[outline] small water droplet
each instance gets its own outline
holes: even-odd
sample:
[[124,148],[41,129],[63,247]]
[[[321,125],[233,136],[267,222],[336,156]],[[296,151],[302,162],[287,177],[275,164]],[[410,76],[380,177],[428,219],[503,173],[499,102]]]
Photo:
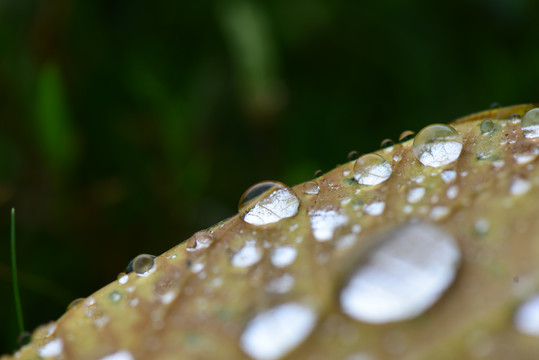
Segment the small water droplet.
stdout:
[[317,240],[322,242],[330,240],[333,236],[334,233],[337,228],[347,223],[348,221],[348,217],[338,209],[327,208],[323,209],[311,210],[309,211],[310,221],[311,228],[314,236]]
[[528,335],[532,336],[539,337],[539,294],[533,296],[523,303],[518,309],[515,314],[514,319],[514,324],[517,330],[522,333]]
[[444,183],[448,184],[455,180],[457,174],[455,170],[445,170],[440,174],[441,178],[444,182]]
[[410,203],[416,203],[420,201],[423,197],[425,193],[425,188],[421,187],[417,188],[415,188],[410,190],[408,193],[407,197],[407,201]]
[[257,315],[248,323],[240,339],[240,346],[245,353],[256,360],[269,360],[278,359],[282,357],[302,343],[313,330],[317,320],[317,314],[311,309],[301,304],[295,303],[285,303]]
[[462,148],[462,139],[456,130],[450,126],[442,124],[432,124],[422,129],[414,139],[413,148],[414,154],[421,163],[427,166],[434,167],[438,167],[449,164],[457,160],[460,155]]
[[520,116],[516,113],[511,113],[513,114],[510,114],[508,119],[513,122],[520,120]]
[[366,262],[362,262],[358,269],[353,274],[339,296],[341,307],[346,314],[357,320],[375,324],[394,322],[414,318],[428,309],[437,301],[454,280],[461,255],[455,239],[440,228],[423,222],[418,222],[405,225],[385,237],[380,246],[370,253]]
[[233,266],[238,267],[248,267],[253,265],[257,263],[261,260],[262,256],[262,251],[257,245],[256,240],[246,240],[244,246],[234,254],[231,261]]
[[207,232],[205,231],[197,231],[189,240],[185,251],[192,252],[209,247],[212,242],[213,242],[213,236]]
[[366,185],[377,185],[387,180],[392,175],[392,169],[390,164],[381,156],[374,153],[370,153],[362,156],[355,161],[353,170],[355,179],[359,184]]
[[109,299],[114,303],[115,303],[119,302],[122,298],[123,297],[122,293],[116,290],[112,290],[109,295]]
[[483,235],[487,233],[490,227],[489,221],[483,218],[481,218],[477,220],[474,225],[475,232],[480,235]]
[[295,259],[297,255],[297,250],[290,246],[283,246],[275,249],[271,257],[272,264],[277,267],[285,267],[291,264]]
[[394,144],[393,140],[389,139],[384,139],[383,141],[382,139],[380,146],[382,149],[390,147],[394,145]]
[[444,206],[435,206],[431,209],[430,214],[430,218],[433,220],[437,221],[442,219],[449,215],[450,210],[448,207]]
[[510,186],[510,193],[513,195],[522,195],[526,193],[531,189],[531,185],[529,181],[528,180],[517,177]]
[[264,193],[264,196],[258,197],[249,202],[241,216],[242,219],[246,222],[253,225],[265,225],[277,222],[285,218],[293,217],[297,214],[300,202],[299,200],[291,188],[281,183],[275,182],[270,183],[275,184]]
[[119,274],[117,278],[118,282],[122,285],[124,285],[128,282],[129,278],[129,276],[123,272]]
[[539,137],[539,108],[535,108],[530,110],[522,117],[521,122],[521,127],[524,134],[526,138],[535,138]]
[[27,331],[24,331],[20,333],[17,338],[17,342],[20,348],[30,343],[32,336],[32,334],[31,333]]
[[314,176],[316,178],[317,178],[323,175],[325,173],[320,169],[319,169],[315,171]]
[[446,195],[448,199],[454,199],[457,197],[459,189],[458,190],[458,186],[454,185],[453,185],[449,187],[448,188],[446,191]]
[[63,349],[63,342],[61,338],[57,338],[52,340],[40,348],[39,348],[38,352],[40,357],[45,358],[54,357],[58,356],[62,353]]
[[398,139],[400,143],[405,142],[409,140],[414,138],[415,134],[415,132],[408,130],[401,133]]
[[266,291],[273,293],[283,294],[286,293],[292,289],[295,282],[294,278],[289,274],[284,274],[283,276],[274,279],[269,282],[265,287]]
[[348,160],[352,161],[357,159],[358,157],[359,159],[359,152],[354,150],[353,150],[349,152],[347,156]]
[[70,302],[71,303],[67,306],[66,311],[68,311],[76,307],[80,304],[84,302],[85,298],[78,298],[74,300]]
[[382,214],[385,208],[385,203],[382,201],[377,201],[372,203],[371,203],[364,206],[364,211],[368,214],[372,216],[378,216]]
[[320,188],[317,182],[313,181],[307,181],[303,186],[303,192],[306,194],[313,195],[317,195],[319,192]]
[[134,360],[134,358],[132,354],[128,351],[124,350],[120,350],[120,351],[114,353],[106,356],[100,359],[101,360]]
[[136,257],[131,261],[126,269],[126,273],[129,273],[133,271],[139,276],[147,276],[155,270],[155,256],[147,254],[141,254]]
[[483,135],[485,135],[492,134],[495,130],[496,127],[493,121],[488,119],[487,119],[480,123],[480,130]]

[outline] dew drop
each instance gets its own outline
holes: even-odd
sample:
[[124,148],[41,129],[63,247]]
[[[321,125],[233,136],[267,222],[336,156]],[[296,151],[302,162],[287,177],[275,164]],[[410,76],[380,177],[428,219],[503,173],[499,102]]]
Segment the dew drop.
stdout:
[[[254,200],[249,201],[246,206],[240,207],[243,211],[241,218],[246,222],[253,225],[265,225],[277,222],[282,219],[291,217],[296,215],[300,204],[299,200],[291,188],[281,183],[275,182],[268,182],[272,184],[271,187],[267,187],[263,197],[250,197]],[[253,187],[250,187],[242,197],[247,197],[247,195]]]
[[277,267],[285,267],[291,264],[295,259],[297,255],[297,250],[290,246],[283,246],[275,249],[271,257],[272,264]]
[[49,342],[40,348],[39,349],[39,356],[43,358],[54,357],[58,356],[62,353],[63,349],[63,343],[62,339],[58,338],[55,339]]
[[126,269],[127,273],[134,271],[138,276],[147,276],[155,270],[155,256],[147,254],[141,254],[136,257],[131,261]]
[[238,206],[238,211],[240,211],[247,207],[251,201],[267,192],[272,189],[282,187],[281,183],[273,181],[262,181],[251,186],[244,192],[240,198]]
[[353,150],[349,152],[347,156],[348,160],[352,161],[357,159],[358,157],[359,159],[359,152],[358,152],[354,150]]
[[390,147],[394,145],[394,144],[393,140],[389,139],[384,139],[383,141],[382,139],[380,146],[382,149]]
[[539,295],[535,295],[522,304],[517,310],[514,317],[514,325],[518,331],[524,334],[532,336],[539,337]]
[[526,138],[535,138],[539,137],[539,108],[535,108],[530,110],[522,117],[521,122],[521,127],[524,134]]
[[413,138],[414,138],[415,134],[413,131],[410,131],[408,130],[401,133],[398,139],[400,143],[405,142]]
[[295,348],[306,339],[313,329],[317,320],[317,316],[313,310],[303,305],[296,303],[286,303],[275,307],[254,317],[247,325],[240,339],[240,346],[245,353],[256,360],[268,360],[279,359]]
[[194,234],[189,240],[185,251],[192,252],[209,247],[210,245],[213,241],[213,236],[207,232],[205,231],[199,231]]
[[488,119],[481,122],[480,126],[480,130],[483,135],[485,135],[492,134],[495,130],[495,125],[493,121]]
[[326,208],[324,209],[310,210],[309,212],[311,229],[316,240],[321,242],[330,240],[333,236],[336,229],[341,226],[348,222],[348,217],[343,213],[339,210],[330,208]]
[[340,306],[346,314],[357,320],[374,324],[379,324],[406,320],[416,317],[431,307],[454,281],[461,256],[458,246],[454,238],[440,228],[423,222],[418,222],[405,225],[385,237],[380,246],[373,250],[368,257],[352,275],[340,295]]
[[265,287],[266,291],[273,293],[283,294],[289,292],[293,287],[295,282],[294,277],[289,274],[285,274],[278,278],[271,280]]
[[378,216],[382,214],[385,208],[385,203],[382,201],[377,201],[372,203],[371,203],[364,206],[364,209],[366,213],[372,216]]
[[414,154],[421,163],[427,166],[434,167],[438,167],[449,164],[457,160],[462,150],[462,139],[456,130],[450,126],[442,124],[432,124],[422,129],[417,135],[414,140],[413,147]]
[[114,303],[115,303],[119,302],[122,298],[123,297],[122,293],[116,290],[113,290],[109,295],[109,299]]
[[129,276],[128,275],[124,273],[120,273],[117,278],[118,282],[122,285],[124,285],[128,282],[129,278]]
[[425,193],[425,188],[421,187],[419,187],[417,188],[411,189],[408,193],[407,197],[407,201],[410,203],[416,203],[422,199]]
[[510,193],[513,195],[522,195],[526,193],[531,189],[531,185],[529,181],[518,177],[514,179],[514,180],[510,186]]
[[377,185],[387,180],[392,175],[392,169],[390,164],[381,156],[374,153],[370,153],[362,156],[355,161],[353,170],[355,179],[359,184],[366,185]]
[[261,260],[262,256],[262,251],[256,244],[256,240],[247,240],[244,246],[234,254],[231,261],[233,266],[240,267],[248,267],[253,265],[257,263]]
[[457,174],[455,170],[445,170],[440,174],[441,178],[444,182],[444,183],[448,184],[455,180]]
[[320,188],[317,182],[315,181],[307,181],[303,186],[303,192],[306,194],[313,195],[317,195],[319,192]]
[[513,114],[510,114],[508,119],[513,122],[515,122],[519,120],[520,120],[520,118],[519,114],[515,113],[511,113]]
[[67,307],[66,311],[68,311],[76,307],[80,304],[84,302],[85,298],[78,298],[74,300],[70,302],[70,303]]

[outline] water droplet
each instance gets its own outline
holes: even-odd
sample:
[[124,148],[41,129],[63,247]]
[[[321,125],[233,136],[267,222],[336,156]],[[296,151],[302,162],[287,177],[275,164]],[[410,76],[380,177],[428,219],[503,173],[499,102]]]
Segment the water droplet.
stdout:
[[414,139],[413,148],[414,154],[421,163],[427,166],[434,167],[439,167],[453,162],[457,160],[462,150],[462,139],[456,130],[450,126],[442,124],[432,124],[422,129]]
[[521,127],[524,134],[526,138],[535,138],[539,137],[539,107],[534,109],[530,110],[522,117],[521,122]]
[[78,298],[74,300],[70,302],[71,303],[67,306],[66,311],[68,311],[76,307],[80,304],[84,302],[85,298]]
[[275,307],[254,317],[247,325],[240,339],[240,346],[245,353],[251,357],[258,360],[271,360],[281,358],[296,347],[306,339],[313,329],[317,320],[317,316],[313,310],[303,305],[296,303],[286,303]]
[[210,246],[210,245],[213,241],[213,236],[207,232],[205,231],[197,231],[189,240],[186,249],[186,251],[191,252],[197,251],[206,248]]
[[242,210],[248,206],[252,200],[259,197],[269,191],[269,190],[279,188],[283,186],[283,184],[279,182],[271,181],[262,181],[251,186],[244,192],[240,198],[238,206],[238,211]]
[[477,234],[482,235],[486,234],[488,231],[490,227],[488,220],[481,218],[476,221],[474,225],[474,228]]
[[398,139],[400,143],[405,142],[413,138],[414,138],[415,134],[413,131],[410,131],[408,130],[401,133]]
[[425,188],[421,187],[417,188],[415,188],[410,190],[408,193],[407,197],[407,201],[410,203],[416,203],[420,201],[423,197],[425,193]]
[[275,249],[272,255],[271,260],[274,266],[279,267],[285,267],[291,264],[295,259],[297,255],[297,250],[290,246],[283,246]]
[[231,261],[233,266],[240,267],[248,267],[253,265],[257,263],[261,260],[262,256],[262,251],[256,244],[256,240],[247,240],[242,248],[234,254]]
[[317,178],[323,175],[324,172],[320,169],[319,169],[315,171],[314,176],[316,178]]
[[278,278],[271,280],[265,287],[266,291],[273,293],[283,294],[286,293],[292,289],[295,281],[293,277],[289,274],[284,274],[284,275]]
[[535,295],[522,304],[518,309],[515,314],[514,319],[514,324],[518,331],[524,334],[532,336],[539,337],[539,295]]
[[458,186],[454,185],[453,185],[449,187],[448,188],[446,191],[446,195],[448,199],[454,199],[457,197],[459,189]]
[[393,140],[389,139],[384,139],[383,141],[382,139],[380,146],[382,149],[390,147],[394,145],[394,144]]
[[517,177],[510,186],[510,193],[513,195],[522,195],[526,193],[531,189],[531,185],[529,181],[521,178]]
[[[264,197],[259,197],[249,202],[241,216],[242,219],[246,222],[253,225],[265,225],[277,222],[282,219],[291,217],[296,215],[300,204],[299,200],[292,190],[287,186],[281,183],[271,182],[274,185],[264,192]],[[250,191],[248,189],[246,193]]]
[[106,356],[100,359],[101,360],[134,360],[134,359],[133,355],[129,352],[125,350],[121,350],[119,351],[114,353]]
[[362,156],[355,161],[353,170],[355,179],[359,184],[366,185],[377,185],[387,180],[391,176],[392,170],[391,165],[381,156],[374,153],[370,153]]
[[63,349],[63,343],[62,339],[58,338],[56,338],[43,346],[38,350],[39,354],[39,356],[43,358],[54,357],[58,356],[62,353]]
[[364,206],[364,209],[366,213],[372,216],[377,216],[382,214],[385,208],[385,203],[382,201],[377,201]]
[[20,333],[17,338],[17,342],[20,348],[30,343],[32,336],[32,334],[31,333],[27,331],[24,331]]
[[123,272],[119,274],[117,278],[118,282],[122,285],[124,285],[128,282],[129,278],[129,276]]
[[123,297],[122,293],[116,290],[113,290],[109,295],[109,299],[114,303],[116,303],[120,301]]
[[347,157],[350,161],[357,160],[355,159],[359,158],[359,152],[358,152],[354,150],[348,153]]
[[431,219],[436,221],[440,220],[444,218],[449,214],[450,210],[448,207],[444,206],[435,206],[431,209],[430,213],[430,217]]
[[321,242],[330,240],[333,236],[334,233],[337,228],[347,223],[349,218],[343,213],[339,210],[330,208],[325,209],[311,210],[309,212],[310,219],[310,223],[314,237]]
[[303,186],[303,192],[306,194],[313,195],[317,195],[319,192],[320,188],[317,182],[313,181],[307,181]]
[[440,174],[441,178],[444,182],[444,183],[448,184],[455,180],[457,174],[455,170],[445,170]]
[[513,114],[510,114],[508,119],[513,122],[520,120],[520,116],[516,113],[511,113]]
[[440,228],[423,222],[418,222],[405,225],[386,236],[381,245],[372,251],[367,259],[351,277],[340,295],[340,303],[344,312],[352,318],[369,323],[378,324],[400,321],[414,318],[428,309],[437,301],[454,280],[461,255],[455,239]]
[[480,125],[480,130],[483,135],[486,135],[491,134],[495,131],[496,127],[493,121],[488,119],[486,120],[484,120]]
[[136,257],[131,261],[126,269],[126,273],[129,273],[133,271],[139,276],[147,276],[155,270],[155,256],[147,254],[141,254]]

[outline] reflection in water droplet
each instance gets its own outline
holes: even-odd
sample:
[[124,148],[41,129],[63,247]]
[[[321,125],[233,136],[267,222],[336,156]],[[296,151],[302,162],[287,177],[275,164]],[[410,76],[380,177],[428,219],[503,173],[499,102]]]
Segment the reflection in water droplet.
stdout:
[[495,130],[495,125],[493,121],[488,119],[486,120],[484,120],[480,125],[480,130],[483,135],[485,135],[493,133]]
[[521,122],[521,127],[525,137],[530,138],[535,138],[539,137],[539,108],[536,108],[529,111],[522,117]]
[[269,190],[275,188],[280,188],[283,184],[278,182],[272,181],[265,181],[254,184],[250,187],[244,192],[240,198],[238,206],[239,211],[243,210],[247,206],[250,201],[262,195]]
[[355,150],[349,152],[347,158],[351,161],[356,160],[359,156],[359,152],[355,151]]
[[313,181],[307,181],[303,186],[303,192],[310,195],[317,195],[319,192],[320,188],[317,182]]
[[74,300],[67,306],[66,312],[76,307],[80,304],[86,299],[84,298],[78,298]]
[[406,320],[418,316],[433,305],[454,280],[461,255],[455,239],[440,228],[423,222],[405,225],[387,236],[380,246],[373,251],[352,276],[340,295],[340,303],[344,312],[356,320],[377,324]]
[[401,133],[398,139],[401,143],[409,140],[413,138],[414,138],[415,134],[414,132],[408,130]]
[[192,252],[209,247],[213,240],[213,236],[207,232],[205,231],[197,231],[189,240],[185,251]]
[[414,154],[421,163],[427,166],[434,167],[439,167],[453,162],[457,160],[462,150],[462,139],[456,130],[450,126],[442,124],[432,124],[422,129],[417,135],[414,140],[413,147]]
[[155,269],[155,256],[147,254],[141,254],[136,257],[131,261],[126,269],[127,273],[134,271],[138,276],[146,276],[152,273]]
[[380,147],[383,149],[383,148],[387,148],[394,145],[394,144],[393,140],[389,139],[385,139],[381,141]]
[[354,178],[359,184],[366,185],[374,185],[379,184],[387,180],[392,175],[392,169],[390,164],[381,156],[374,153],[361,156],[354,164]]
[[268,192],[264,193],[264,197],[256,198],[255,202],[249,202],[249,207],[246,206],[241,218],[246,222],[253,225],[265,225],[277,222],[282,219],[291,217],[296,215],[300,204],[299,200],[291,188],[281,183],[273,182],[276,185]]
[[512,113],[511,115],[510,113],[509,120],[514,122],[520,120],[520,116],[516,113]]
[[247,240],[242,248],[234,254],[231,261],[233,266],[240,267],[248,267],[255,264],[259,262],[262,257],[262,251],[256,244],[256,240]]
[[514,325],[518,331],[524,334],[532,336],[539,337],[539,294],[537,294],[529,299],[519,307],[514,317]]
[[327,241],[331,239],[335,231],[338,227],[343,225],[347,223],[348,217],[343,213],[339,210],[330,208],[323,209],[311,210],[309,212],[310,219],[310,223],[314,237],[319,241]]
[[296,347],[306,339],[313,329],[317,320],[317,316],[313,310],[303,305],[296,303],[286,303],[275,307],[254,317],[247,325],[240,339],[240,345],[243,351],[252,358],[259,360],[269,360],[281,358]]
[[117,352],[106,356],[100,359],[101,360],[134,360],[134,359],[133,355],[129,352],[125,350],[121,350]]

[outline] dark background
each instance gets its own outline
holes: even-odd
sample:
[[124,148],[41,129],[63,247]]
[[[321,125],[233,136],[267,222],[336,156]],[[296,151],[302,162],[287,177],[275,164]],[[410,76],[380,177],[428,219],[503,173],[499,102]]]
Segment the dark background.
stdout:
[[493,101],[505,105],[538,101],[539,57],[538,4],[533,0],[413,1],[278,0],[274,1],[160,1],[64,0],[60,1],[0,0],[0,353],[14,350],[18,333],[12,297],[9,252],[9,208],[17,207],[17,246],[23,311],[28,330],[60,316],[73,298],[86,296],[113,280],[138,253],[160,254],[198,231],[234,214],[241,193],[255,182],[272,178],[292,185],[308,180],[317,169],[328,170],[346,161],[348,151],[373,152],[385,137],[396,139],[403,130],[418,130],[429,123],[442,122],[488,108]]

